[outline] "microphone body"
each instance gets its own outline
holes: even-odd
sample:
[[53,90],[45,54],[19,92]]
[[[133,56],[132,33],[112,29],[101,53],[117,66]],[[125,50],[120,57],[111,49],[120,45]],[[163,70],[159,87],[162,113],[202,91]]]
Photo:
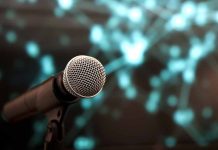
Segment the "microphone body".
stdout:
[[56,76],[50,77],[50,78],[39,85],[31,89],[22,95],[9,102],[4,105],[2,113],[3,118],[8,122],[15,122],[39,113],[43,113],[48,111],[54,108],[59,106],[61,104],[72,103],[76,101],[77,97],[74,96],[70,94],[66,90],[63,85],[62,79],[63,75],[62,71],[61,73],[60,73]]
[[67,105],[76,102],[78,98],[84,97],[85,98],[89,98],[94,96],[98,94],[101,90],[105,82],[106,74],[103,65],[96,59],[89,56],[81,55],[73,58],[69,61],[64,71],[50,78],[41,84],[31,89],[27,92],[13,100],[4,105],[2,115],[6,121],[11,122],[15,122],[28,117],[34,115],[39,112],[47,112],[58,106],[66,104]]

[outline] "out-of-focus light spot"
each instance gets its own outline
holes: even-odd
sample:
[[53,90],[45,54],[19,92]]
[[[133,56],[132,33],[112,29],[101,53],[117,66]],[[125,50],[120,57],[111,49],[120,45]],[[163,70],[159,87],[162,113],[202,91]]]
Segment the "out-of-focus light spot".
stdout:
[[103,38],[104,34],[104,31],[101,25],[94,25],[93,27],[92,25],[90,36],[90,40],[92,43],[96,43],[96,44],[101,42]]
[[213,32],[210,31],[206,33],[204,40],[204,49],[208,51],[204,52],[205,56],[206,55],[210,52],[214,50],[215,50],[215,43],[217,42],[215,42],[217,38],[216,39],[216,34]]
[[210,14],[208,11],[208,5],[207,7],[206,3],[200,3],[199,5],[198,3],[197,10],[197,14],[195,16],[195,21],[197,25],[202,26],[206,25],[208,21],[208,14]]
[[144,3],[146,8],[151,10],[156,8],[157,4],[157,1],[155,0],[148,0],[144,1]]
[[15,43],[17,39],[17,36],[15,32],[13,31],[8,31],[6,34],[6,38],[7,42],[11,43]]
[[186,69],[183,73],[183,79],[185,82],[190,84],[194,82],[195,80],[195,73],[193,69]]
[[177,142],[175,137],[169,136],[171,137],[167,137],[165,140],[165,144],[168,148],[172,148],[175,147]]
[[61,9],[65,10],[69,10],[74,6],[75,2],[75,0],[57,0],[58,4],[59,5]]
[[127,87],[129,88],[126,88],[125,94],[128,99],[130,99],[130,100],[135,98],[137,94],[137,91],[135,87],[131,86]]
[[215,11],[212,16],[213,16],[212,18],[217,24],[218,22],[218,11]]
[[118,73],[118,83],[120,87],[120,88],[124,89],[128,87],[129,86],[130,86],[131,81],[131,77],[130,76],[127,72],[121,71],[119,72]]
[[181,52],[181,51],[180,47],[179,47],[175,45],[174,45],[171,47],[170,48],[169,52],[172,57],[176,58],[180,56]]
[[173,118],[175,123],[183,127],[186,127],[191,124],[194,119],[194,112],[190,109],[181,109],[179,110],[178,110],[174,113]]
[[175,14],[175,16],[174,14],[168,23],[167,23],[166,28],[169,32],[171,29],[178,31],[183,31],[187,29],[188,27],[188,23],[186,19],[183,15],[179,14]]
[[121,3],[117,2],[115,2],[115,1],[111,3],[111,8],[113,12],[116,16],[123,17],[127,15],[128,11],[128,7],[127,7]]
[[81,104],[82,108],[86,110],[91,108],[92,106],[92,101],[89,99],[83,99],[81,102]]
[[167,102],[169,106],[174,107],[177,105],[177,100],[176,96],[172,95],[171,95],[167,98]]
[[83,136],[76,138],[76,140],[74,142],[74,148],[77,150],[93,150],[95,146],[95,140],[93,138],[89,137],[84,137]]
[[181,12],[182,14],[189,18],[196,16],[195,15],[196,10],[196,6],[195,2],[191,1],[185,1],[182,5]]
[[208,118],[212,117],[213,113],[213,111],[211,107],[205,107],[202,112],[202,116],[207,119]]
[[138,7],[132,7],[129,11],[129,16],[128,14],[129,19],[133,22],[140,22],[142,20],[143,14],[142,9],[141,9]]
[[38,57],[40,53],[40,49],[38,44],[37,43],[33,41],[30,41],[26,43],[25,48],[27,53],[30,57],[34,58]]
[[54,15],[57,17],[63,17],[65,14],[65,12],[61,9],[58,7],[57,6],[54,10]]
[[152,91],[149,96],[147,102],[145,104],[145,109],[150,113],[156,113],[157,112],[160,99],[160,93],[157,91]]
[[172,72],[170,72],[167,70],[162,70],[160,74],[161,79],[165,81],[169,80]]
[[49,55],[45,55],[47,56],[43,56],[40,61],[42,68],[42,72],[47,75],[50,75],[54,73],[55,71],[54,62],[53,61],[53,57]]
[[161,85],[161,81],[160,78],[159,78],[155,76],[153,76],[150,80],[150,85],[153,87],[159,87]]
[[60,38],[60,41],[61,45],[66,46],[68,46],[69,45],[71,40],[70,41],[70,37],[66,35],[62,35]]
[[174,60],[170,60],[168,63],[168,67],[170,71],[170,72],[177,73],[182,71],[186,68],[186,64],[185,60],[181,59],[172,59]]
[[86,119],[84,117],[80,116],[78,116],[75,120],[75,125],[79,128],[83,127],[86,123]]
[[142,64],[144,61],[144,54],[147,50],[149,44],[149,40],[145,37],[142,37],[140,34],[134,33],[133,34],[134,41],[131,41],[127,39],[122,40],[120,45],[121,51],[124,55],[126,60],[129,64],[137,66],[138,65]]
[[203,53],[204,49],[203,51],[203,46],[199,44],[198,45],[196,44],[192,46],[189,52],[190,52],[190,57],[193,59],[198,59],[202,57]]

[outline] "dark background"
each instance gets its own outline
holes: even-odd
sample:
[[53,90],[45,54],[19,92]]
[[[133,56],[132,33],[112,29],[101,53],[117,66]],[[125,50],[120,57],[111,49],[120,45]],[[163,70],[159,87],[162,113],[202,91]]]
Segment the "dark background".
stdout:
[[[151,48],[153,52],[149,53],[145,63],[130,70],[132,81],[137,88],[138,92],[137,96],[130,100],[126,98],[124,92],[118,85],[118,80],[116,71],[108,74],[106,84],[103,91],[105,96],[93,100],[92,107],[85,110],[81,101],[73,105],[68,114],[66,124],[67,135],[65,139],[67,149],[97,149],[108,150],[117,149],[122,150],[135,149],[153,149],[157,150],[168,149],[217,149],[217,134],[218,136],[217,121],[218,117],[217,112],[218,87],[217,70],[217,52],[212,53],[200,62],[197,68],[196,81],[191,87],[191,93],[189,97],[189,107],[195,112],[195,119],[189,127],[182,127],[176,124],[173,119],[173,113],[179,108],[167,106],[166,101],[167,94],[173,90],[176,94],[180,93],[182,83],[180,82],[171,87],[166,87],[163,91],[164,95],[157,112],[153,114],[151,114],[145,110],[144,105],[145,101],[152,89],[149,83],[152,76],[159,73],[166,65],[164,56],[155,54],[154,50],[158,49],[165,44],[178,43],[185,49],[188,42],[186,37],[189,33],[176,32],[165,38]],[[91,44],[89,40],[89,29],[88,24],[79,22],[76,17],[82,12],[99,24],[104,23],[109,16],[102,7],[92,6],[93,1],[88,1],[87,5],[77,4],[78,9],[73,12],[68,12],[62,17],[54,17],[54,10],[57,5],[57,1],[40,0],[33,4],[27,1],[22,3],[15,2],[14,0],[0,0],[0,93],[0,107],[13,98],[22,93],[32,86],[44,80],[50,76],[63,70],[69,60],[73,57],[79,55],[91,55],[99,59],[105,66],[123,54],[119,52],[105,53],[101,51],[93,51],[96,47]],[[42,149],[44,137],[46,129],[46,117],[42,114],[37,115],[12,125],[4,124],[0,124],[0,150],[27,149]],[[44,56],[51,56],[55,67],[54,73],[49,74],[43,74],[40,62]],[[31,57],[27,54],[25,46],[28,41],[34,41],[40,46],[40,54],[35,58]],[[217,26],[209,23],[205,28],[193,27],[193,31],[200,37],[207,31]],[[202,117],[202,110],[208,105],[213,111],[213,116],[206,119]],[[17,36],[15,42],[8,41],[6,36],[9,31],[15,31]],[[82,141],[89,142],[75,146],[79,138],[86,137]],[[167,142],[168,137],[173,137],[173,142]],[[64,42],[61,40],[64,36],[68,38]],[[113,54],[112,60],[106,56]],[[94,146],[91,144],[94,140]]]

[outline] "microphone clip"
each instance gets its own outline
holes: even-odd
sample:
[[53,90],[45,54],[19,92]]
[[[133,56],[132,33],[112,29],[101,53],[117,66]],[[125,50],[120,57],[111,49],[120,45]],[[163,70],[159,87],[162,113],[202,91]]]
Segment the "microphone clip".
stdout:
[[46,115],[48,119],[47,132],[45,137],[44,146],[44,150],[62,150],[64,146],[63,140],[64,138],[65,133],[64,126],[64,120],[66,116],[68,108],[68,106],[67,105],[63,105],[61,106],[56,108],[46,113]]

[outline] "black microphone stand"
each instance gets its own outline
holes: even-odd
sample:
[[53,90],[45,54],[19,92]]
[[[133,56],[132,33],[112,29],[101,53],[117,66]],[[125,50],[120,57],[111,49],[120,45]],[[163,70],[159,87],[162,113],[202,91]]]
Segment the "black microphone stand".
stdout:
[[63,143],[63,139],[65,134],[64,125],[64,120],[66,116],[68,107],[67,105],[61,105],[63,106],[58,107],[47,113],[46,114],[47,118],[48,116],[48,121],[47,132],[45,137],[44,146],[44,150],[63,150],[64,147]]

